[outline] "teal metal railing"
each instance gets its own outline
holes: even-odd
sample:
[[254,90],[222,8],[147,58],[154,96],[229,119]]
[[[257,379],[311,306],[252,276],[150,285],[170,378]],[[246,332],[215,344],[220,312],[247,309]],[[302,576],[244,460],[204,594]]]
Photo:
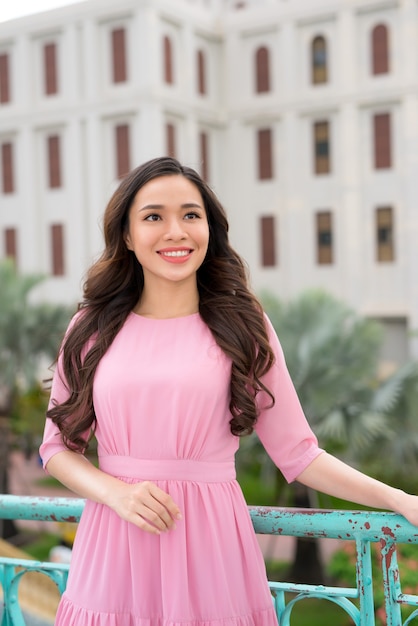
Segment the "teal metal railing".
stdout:
[[[292,613],[296,604],[306,598],[316,598],[336,603],[349,615],[356,626],[375,626],[371,544],[376,543],[381,554],[386,620],[387,626],[408,626],[418,615],[418,608],[413,610],[402,623],[401,606],[418,607],[418,596],[402,593],[400,576],[397,561],[397,543],[418,544],[418,528],[411,525],[403,517],[393,513],[362,511],[337,511],[264,507],[248,507],[256,533],[324,539],[329,538],[356,542],[356,566],[357,584],[353,588],[273,582],[270,585],[280,626],[290,626]],[[2,587],[4,607],[1,626],[24,626],[25,622],[18,601],[18,589],[21,578],[27,571],[40,571],[54,580],[60,592],[64,591],[67,579],[68,565],[6,558],[0,558],[0,583]],[[78,521],[84,506],[84,500],[73,498],[23,497],[7,495],[0,496],[0,518],[4,519],[73,522]]]

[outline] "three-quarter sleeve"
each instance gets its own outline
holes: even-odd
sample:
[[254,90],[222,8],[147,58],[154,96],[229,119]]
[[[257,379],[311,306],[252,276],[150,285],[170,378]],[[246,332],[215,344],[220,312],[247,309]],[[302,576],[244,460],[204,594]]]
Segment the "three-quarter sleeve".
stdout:
[[[60,430],[54,422],[49,418],[47,418],[45,424],[43,438],[39,451],[44,469],[51,457],[57,453],[68,449],[63,442]],[[50,397],[48,405],[48,409],[63,402],[68,399],[69,393],[62,369],[62,352],[60,351],[52,382]]]
[[[39,451],[44,469],[51,457],[60,452],[68,450],[63,441],[61,433],[58,427],[50,418],[46,418],[42,442]],[[52,381],[50,396],[48,405],[48,409],[60,404],[67,400],[69,396],[69,391],[68,386],[63,369],[63,353],[61,345]],[[72,318],[65,334],[66,337],[68,332],[77,321],[82,313],[80,310]]]
[[275,355],[275,362],[262,380],[265,385],[272,393],[275,399],[274,405],[270,407],[272,401],[265,392],[260,392],[257,397],[257,401],[260,411],[255,430],[260,440],[268,454],[289,483],[295,480],[300,473],[323,451],[318,445],[317,439],[309,425],[302,408],[286,365],[283,351],[275,331],[270,321],[266,315],[266,324],[272,349]]

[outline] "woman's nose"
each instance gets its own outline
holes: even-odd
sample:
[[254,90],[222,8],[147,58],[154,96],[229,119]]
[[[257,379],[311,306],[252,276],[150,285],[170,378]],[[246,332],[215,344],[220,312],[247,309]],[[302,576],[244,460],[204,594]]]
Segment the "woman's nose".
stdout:
[[187,237],[187,234],[185,233],[184,224],[181,220],[173,219],[168,222],[166,232],[164,236],[165,239],[183,239]]

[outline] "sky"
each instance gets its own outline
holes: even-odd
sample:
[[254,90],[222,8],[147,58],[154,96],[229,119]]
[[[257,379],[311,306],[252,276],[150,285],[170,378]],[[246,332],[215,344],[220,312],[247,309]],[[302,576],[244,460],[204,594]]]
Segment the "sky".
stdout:
[[68,5],[75,4],[77,0],[0,0],[0,22],[36,13],[43,11]]

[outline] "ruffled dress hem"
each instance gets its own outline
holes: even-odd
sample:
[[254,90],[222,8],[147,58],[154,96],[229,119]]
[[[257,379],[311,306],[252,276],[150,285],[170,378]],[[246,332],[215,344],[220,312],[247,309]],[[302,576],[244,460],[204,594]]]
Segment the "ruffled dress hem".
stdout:
[[248,615],[233,616],[224,618],[194,619],[171,619],[164,617],[152,617],[148,618],[136,615],[131,612],[119,612],[115,613],[99,612],[77,606],[64,595],[61,600],[57,616],[60,624],[67,626],[185,626],[279,626],[273,604],[269,609],[254,611]]

